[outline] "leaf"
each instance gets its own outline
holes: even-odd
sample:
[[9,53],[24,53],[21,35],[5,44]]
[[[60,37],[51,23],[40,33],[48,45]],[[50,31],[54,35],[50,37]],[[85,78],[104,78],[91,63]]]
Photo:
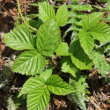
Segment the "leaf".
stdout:
[[55,94],[58,95],[66,95],[72,93],[74,91],[72,87],[68,84],[65,82],[63,82],[63,81],[59,76],[55,75],[51,75],[49,79],[48,79],[46,83],[49,90],[50,91]]
[[31,18],[31,20],[38,17],[38,14],[29,14],[24,16],[27,18]]
[[56,20],[55,19],[55,12],[53,7],[47,2],[41,2],[43,3],[39,3],[39,18],[44,22],[46,22],[48,19],[48,21],[52,19]]
[[89,31],[90,34],[96,39],[102,42],[109,42],[110,40],[110,28],[107,24],[103,23],[98,23],[100,24],[96,24],[98,25],[96,26]]
[[[72,16],[79,19],[81,19],[86,16],[88,16],[83,13],[78,13],[72,12]],[[73,15],[74,15],[75,16],[73,16]]]
[[92,55],[93,62],[95,66],[95,69],[98,69],[99,73],[103,76],[106,76],[106,74],[110,73],[110,66],[105,59],[104,55],[98,52],[93,52]]
[[52,72],[52,67],[48,67],[46,70],[41,72],[40,77],[46,81],[47,81],[47,79],[51,76]]
[[70,57],[65,57],[63,58],[62,58],[61,62],[62,64],[62,68],[61,66],[62,72],[66,73],[70,73],[73,77],[75,77],[77,72],[79,71],[79,68],[78,70],[74,64],[73,65],[71,60]]
[[89,55],[92,50],[93,50],[94,46],[94,41],[91,35],[83,30],[82,29],[79,33],[79,39],[81,46],[88,55]]
[[57,11],[56,17],[56,21],[59,26],[64,26],[66,23],[69,17],[69,14],[66,4],[62,5]]
[[57,26],[54,20],[50,20],[52,21],[48,21],[41,26],[40,27],[37,34],[37,47],[39,52],[43,55],[48,56],[52,56],[52,55],[58,47],[61,41],[61,35],[59,27]]
[[102,12],[98,13],[100,12],[95,12],[91,14],[86,16],[82,19],[82,26],[85,31],[88,31],[89,30],[98,24],[101,19],[103,15],[103,13]]
[[88,11],[93,10],[93,8],[86,4],[87,5],[83,5],[79,4],[81,5],[75,5],[71,6],[74,7],[72,8],[78,11]]
[[30,26],[34,27],[35,28],[39,28],[41,24],[42,26],[43,22],[39,19],[36,21],[31,19],[31,20],[28,21]]
[[79,42],[80,41],[76,40],[72,42],[70,46],[70,51],[72,55],[71,54],[71,58],[72,62],[76,65],[75,66],[81,70],[92,69],[92,63],[88,56],[87,55],[81,47]]
[[84,97],[82,97],[82,96],[79,92],[75,92],[71,94],[70,93],[69,97],[71,101],[76,103],[81,109],[82,110],[86,110],[86,105],[84,101]]
[[50,98],[50,94],[47,88],[43,87],[39,87],[37,88],[32,90],[32,92],[27,95],[27,109],[30,110],[46,110],[46,108],[49,103]]
[[34,49],[34,38],[31,32],[26,28],[21,25],[18,26],[13,29],[13,30],[8,33],[4,35],[4,41],[8,47],[9,47],[16,50],[21,50],[30,49]]
[[41,55],[38,51],[34,50],[35,51],[26,51],[21,54],[16,60],[14,63],[14,65],[12,67],[13,72],[17,72],[22,74],[22,75],[26,74],[24,75],[35,75],[43,70],[43,69],[45,65],[45,57]]
[[75,91],[71,94],[69,96],[70,100],[76,102],[76,103],[81,109],[82,110],[86,110],[85,100],[86,98],[86,93],[88,86],[88,85],[85,80],[85,79],[84,75],[83,77],[81,76],[76,80],[70,78],[69,82],[72,87],[73,87]]
[[59,56],[69,56],[70,55],[69,51],[69,47],[67,43],[65,42],[61,42],[59,46],[56,51],[56,54]]
[[24,94],[28,94],[32,92],[32,90],[39,87],[44,86],[45,81],[41,78],[37,76],[35,77],[30,77],[24,84],[20,92],[18,97],[19,97]]

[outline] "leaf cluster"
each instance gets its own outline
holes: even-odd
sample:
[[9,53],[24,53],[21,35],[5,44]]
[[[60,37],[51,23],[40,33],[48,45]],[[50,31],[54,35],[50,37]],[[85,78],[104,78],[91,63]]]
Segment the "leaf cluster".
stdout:
[[[83,11],[93,10],[93,8],[87,5],[77,5],[78,0],[72,2],[73,4],[68,6],[64,4],[57,9],[56,14],[54,8],[50,4],[46,2],[42,2],[37,4],[33,4],[33,6],[38,6],[39,10],[39,14],[37,16],[39,21],[32,20],[36,15],[28,15],[27,17],[31,18],[27,23],[35,28],[37,28],[37,32],[32,30],[26,26],[25,22],[17,26],[12,30],[8,33],[4,35],[4,41],[7,46],[15,50],[24,50],[18,57],[15,61],[12,67],[12,71],[20,74],[30,76],[30,78],[25,82],[19,95],[19,98],[22,94],[27,96],[27,110],[45,110],[49,102],[50,98],[50,94],[63,95],[69,95],[69,100],[74,100],[77,104],[82,110],[86,110],[85,100],[87,102],[87,98],[86,94],[90,92],[87,90],[88,86],[86,82],[86,77],[83,75],[81,75],[82,70],[93,70],[93,63],[95,69],[97,69],[102,76],[106,76],[110,71],[110,66],[105,59],[104,53],[99,49],[98,44],[106,43],[110,42],[110,27],[108,24],[101,22],[102,18],[104,14],[103,12],[95,12],[91,14],[87,15],[78,12]],[[67,24],[71,24],[70,28],[66,31],[64,36],[71,30],[73,30],[74,38],[69,45],[68,42],[64,42],[64,39],[62,38],[61,31],[60,27],[64,26]],[[54,69],[53,70],[52,60],[49,60],[56,56],[59,57],[60,69],[59,73],[54,74],[52,74]],[[62,74],[70,74],[69,83],[63,81],[63,80],[59,75],[60,72]],[[71,8],[71,12],[68,11],[68,8]],[[106,51],[110,48],[107,46]],[[59,66],[58,64],[54,66]]]

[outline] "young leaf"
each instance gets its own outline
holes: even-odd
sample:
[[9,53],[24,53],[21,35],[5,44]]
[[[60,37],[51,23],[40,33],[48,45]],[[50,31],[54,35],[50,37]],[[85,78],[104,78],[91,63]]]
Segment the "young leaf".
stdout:
[[45,57],[41,55],[38,51],[34,50],[35,51],[26,51],[21,54],[16,60],[14,63],[14,65],[12,67],[13,72],[17,72],[22,74],[22,75],[26,74],[24,75],[36,75],[36,73],[38,73],[42,71],[45,65]]
[[46,81],[47,81],[47,79],[51,76],[52,72],[52,67],[48,67],[45,71],[43,71],[40,73],[40,77]]
[[48,21],[52,19],[56,20],[55,19],[55,12],[53,7],[47,2],[42,2],[40,3],[39,4],[39,18],[44,22],[46,22],[48,19]]
[[91,35],[83,30],[82,29],[79,33],[79,39],[81,46],[88,55],[89,55],[92,50],[93,50],[94,46],[94,41]]
[[56,51],[56,54],[59,56],[69,56],[70,55],[69,51],[69,47],[67,43],[65,42],[61,42],[59,46]]
[[34,49],[34,38],[31,32],[26,28],[25,28],[21,25],[16,27],[14,29],[8,33],[4,35],[4,41],[8,47],[9,47],[16,50],[21,50],[30,49]]
[[100,23],[98,24],[94,27],[91,29],[90,29],[89,33],[96,39],[102,42],[109,42],[110,40],[110,28],[107,24],[103,23]]
[[95,12],[91,14],[86,16],[82,19],[82,26],[85,31],[88,31],[89,30],[98,24],[101,19],[103,15],[103,13],[102,12],[98,13],[100,12]]
[[72,62],[70,58],[71,57],[66,57],[62,58],[61,62],[62,64],[62,68],[61,66],[62,72],[66,73],[70,73],[73,77],[75,77],[77,72],[80,70],[76,68],[76,67]]
[[27,109],[30,110],[46,110],[46,108],[49,102],[50,98],[50,94],[47,88],[43,87],[39,87],[34,89],[33,88],[32,92],[27,95]]
[[66,4],[62,5],[57,11],[56,17],[56,21],[59,26],[61,26],[65,25],[67,20],[68,20],[69,16],[69,14]]
[[82,70],[91,69],[92,69],[92,63],[88,56],[87,55],[81,47],[79,42],[80,41],[76,40],[72,42],[70,46],[70,52],[72,53],[71,58],[72,62],[74,63],[76,67]]
[[24,84],[20,92],[18,97],[22,96],[20,95],[31,93],[34,88],[37,88],[43,86],[45,82],[44,80],[37,76],[36,77],[32,77],[27,80]]
[[52,21],[48,21],[46,22],[41,26],[40,27],[37,34],[37,47],[39,52],[43,55],[48,56],[52,56],[52,55],[58,47],[61,41],[61,35],[59,27],[57,26],[54,20],[50,20]]
[[50,91],[55,94],[58,95],[66,95],[72,93],[74,90],[68,83],[64,82],[63,81],[59,76],[55,75],[51,75],[49,79],[48,79],[46,83],[49,90]]

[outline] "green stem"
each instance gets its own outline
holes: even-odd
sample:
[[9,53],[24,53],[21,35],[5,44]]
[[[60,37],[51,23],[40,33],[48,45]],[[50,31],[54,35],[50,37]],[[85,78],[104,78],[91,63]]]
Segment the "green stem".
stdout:
[[21,18],[28,27],[35,31],[38,31],[36,30],[38,29],[34,28],[27,23],[24,18],[21,11],[20,6],[19,0],[17,0],[18,10],[18,12],[21,17]]

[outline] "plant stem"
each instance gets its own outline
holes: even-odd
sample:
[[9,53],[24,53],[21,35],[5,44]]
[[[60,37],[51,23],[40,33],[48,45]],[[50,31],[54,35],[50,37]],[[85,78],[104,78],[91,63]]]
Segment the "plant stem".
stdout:
[[36,30],[38,29],[34,28],[27,23],[24,18],[21,11],[19,0],[17,0],[18,10],[18,12],[21,17],[21,18],[28,27],[35,31],[38,31]]

